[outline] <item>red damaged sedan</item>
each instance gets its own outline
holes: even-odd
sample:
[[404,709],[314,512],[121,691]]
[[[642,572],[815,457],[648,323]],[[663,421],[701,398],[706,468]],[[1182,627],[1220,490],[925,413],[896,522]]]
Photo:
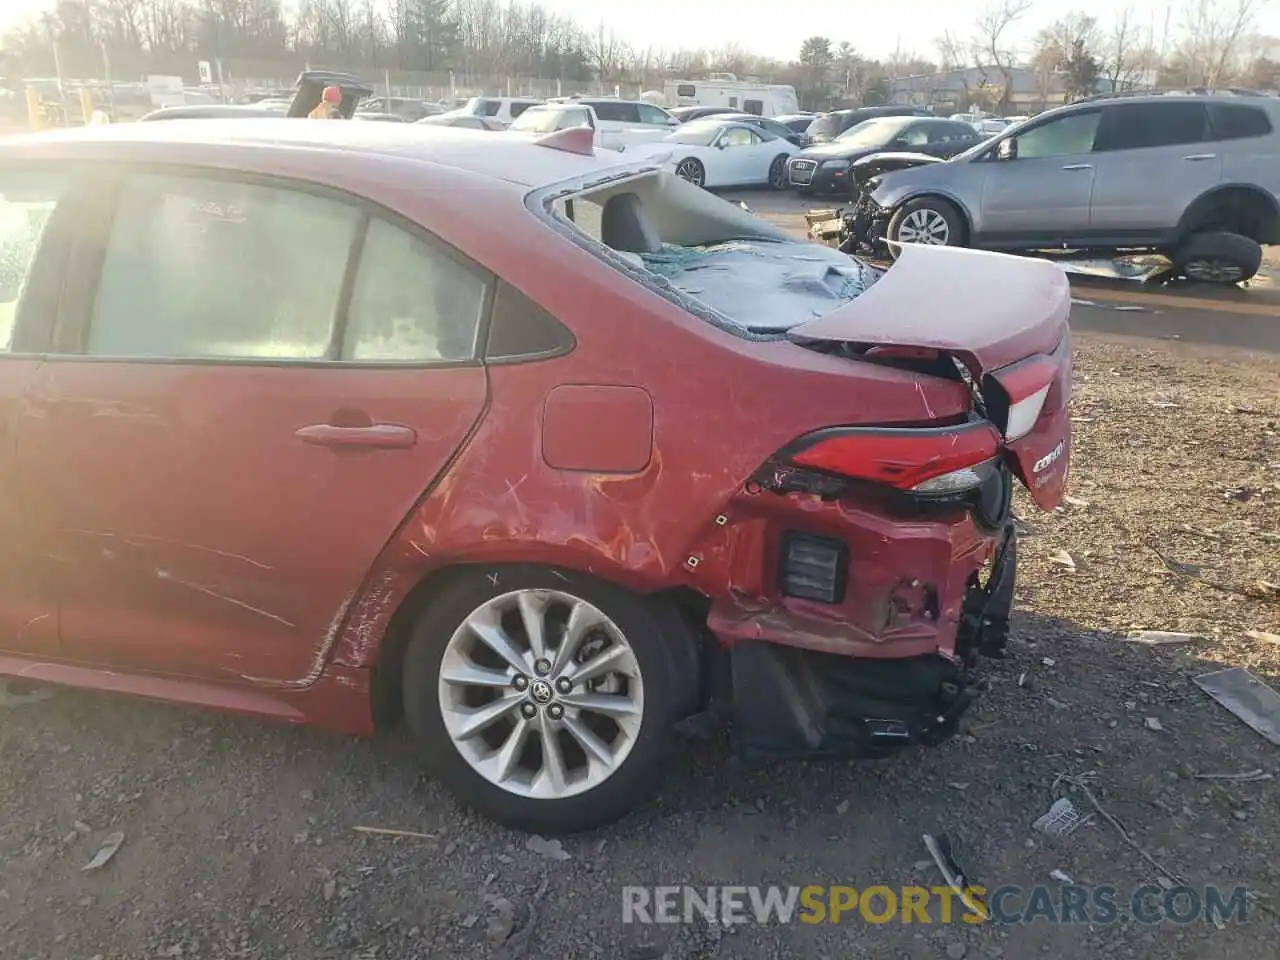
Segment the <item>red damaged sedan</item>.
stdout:
[[792,236],[643,161],[591,150],[589,130],[531,139],[411,125],[202,120],[108,126],[4,141],[0,148],[0,395],[4,422],[0,675],[207,706],[364,734],[404,718],[431,773],[471,806],[504,823],[545,831],[585,828],[620,816],[656,788],[677,737],[723,719],[746,760],[822,754],[869,755],[946,738],[975,695],[975,659],[1003,652],[1017,560],[1009,507],[1015,480],[1045,509],[1061,500],[1069,463],[1069,291],[1062,271],[1047,263],[944,247],[909,247],[887,272]]

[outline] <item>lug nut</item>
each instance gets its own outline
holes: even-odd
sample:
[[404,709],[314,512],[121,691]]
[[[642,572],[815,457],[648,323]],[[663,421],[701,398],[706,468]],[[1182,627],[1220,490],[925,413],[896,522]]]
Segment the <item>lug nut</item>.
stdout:
[[548,707],[548,716],[554,720],[559,720],[563,717],[564,709],[560,704],[553,704]]
[[566,677],[561,677],[556,682],[556,688],[559,693],[563,695],[569,694],[572,690],[572,682]]
[[515,690],[523,692],[528,688],[529,684],[528,678],[522,675],[517,675],[513,681],[513,686]]
[[525,703],[520,707],[522,716],[526,719],[533,719],[537,713],[537,709],[535,705],[531,703]]
[[539,659],[534,666],[535,672],[540,676],[546,676],[550,671],[552,666],[549,660],[545,659]]

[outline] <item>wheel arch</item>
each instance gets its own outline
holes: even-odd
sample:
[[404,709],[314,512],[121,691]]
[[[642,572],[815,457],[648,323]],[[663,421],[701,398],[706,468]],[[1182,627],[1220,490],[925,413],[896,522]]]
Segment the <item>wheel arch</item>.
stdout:
[[[390,584],[386,577],[374,579],[353,607],[346,635],[364,636],[373,641],[361,647],[362,663],[347,666],[362,666],[370,670],[370,704],[375,726],[382,730],[395,725],[403,714],[401,682],[404,659],[417,620],[436,596],[459,578],[483,573],[498,579],[514,570],[532,567],[567,572],[652,600],[667,615],[682,617],[692,630],[705,629],[706,598],[688,586],[646,591],[618,570],[598,570],[594,564],[587,569],[567,556],[564,564],[535,563],[515,558],[506,558],[499,561],[470,558],[392,576],[402,585],[396,598],[380,616],[374,615],[374,626],[366,625],[369,613],[378,606],[377,597]],[[337,658],[348,662],[351,651]],[[371,597],[374,603],[362,602]]]
[[1176,233],[1176,241],[1180,242],[1193,233],[1216,227],[1235,227],[1231,232],[1238,232],[1262,244],[1280,243],[1280,205],[1272,194],[1256,185],[1241,183],[1229,183],[1216,186],[1204,192],[1191,203],[1181,217]]

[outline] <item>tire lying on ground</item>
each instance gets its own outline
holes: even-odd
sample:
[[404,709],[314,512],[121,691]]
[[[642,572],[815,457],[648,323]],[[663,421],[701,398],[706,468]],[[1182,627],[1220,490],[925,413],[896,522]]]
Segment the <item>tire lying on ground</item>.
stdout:
[[886,235],[891,255],[896,259],[900,250],[897,243],[915,243],[958,246],[963,245],[965,238],[965,223],[963,217],[953,204],[941,197],[921,197],[902,205],[890,218]]
[[1234,284],[1253,278],[1260,268],[1262,260],[1262,246],[1255,241],[1242,235],[1223,231],[1214,231],[1192,234],[1170,255],[1172,274],[1195,281],[1228,284]]
[[574,572],[522,566],[478,569],[451,582],[430,604],[413,627],[402,670],[405,716],[429,773],[466,805],[503,824],[530,832],[563,833],[591,829],[619,818],[656,792],[678,742],[673,725],[691,712],[698,693],[697,636],[672,606]]

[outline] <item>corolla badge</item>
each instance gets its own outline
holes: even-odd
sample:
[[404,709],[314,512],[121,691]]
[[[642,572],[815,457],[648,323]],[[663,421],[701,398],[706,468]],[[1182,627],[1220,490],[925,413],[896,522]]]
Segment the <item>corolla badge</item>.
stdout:
[[1062,440],[1047,454],[1035,463],[1033,467],[1033,473],[1039,474],[1055,463],[1061,456],[1065,448],[1065,440]]

